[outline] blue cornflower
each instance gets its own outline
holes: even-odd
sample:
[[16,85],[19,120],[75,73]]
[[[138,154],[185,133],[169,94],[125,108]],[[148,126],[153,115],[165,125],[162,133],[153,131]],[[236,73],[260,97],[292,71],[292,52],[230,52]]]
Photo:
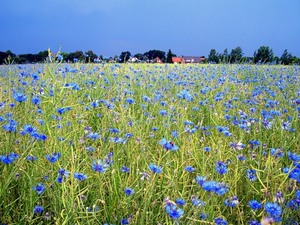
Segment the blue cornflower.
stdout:
[[167,110],[161,110],[160,109],[159,114],[163,116],[167,116],[168,114]]
[[47,154],[46,157],[46,158],[50,163],[54,163],[55,162],[60,158],[61,154],[60,152],[56,152],[51,155]]
[[154,173],[160,174],[162,171],[162,167],[158,166],[154,164],[150,163],[149,165],[149,169]]
[[184,99],[189,102],[194,100],[194,99],[188,90],[181,90],[183,91],[179,91],[181,92],[177,94],[177,97],[180,99]]
[[129,224],[129,220],[125,218],[124,217],[121,221],[121,223],[122,225],[125,224],[123,225]]
[[206,147],[205,146],[203,150],[206,152],[210,152],[211,150],[211,148],[207,146]]
[[133,195],[135,193],[134,189],[130,188],[124,188],[124,193],[127,195]]
[[282,130],[290,130],[291,126],[291,123],[288,121],[284,122],[283,122],[282,126]]
[[105,162],[101,160],[96,161],[98,162],[94,161],[92,163],[92,169],[100,173],[104,173],[105,172],[109,169],[109,165]]
[[[215,181],[204,181],[200,186],[206,191],[216,193],[218,195],[223,195],[229,191],[229,187],[224,183],[219,183]],[[198,180],[197,182],[199,183]]]
[[206,191],[211,192],[215,192],[216,190],[217,182],[215,181],[204,181],[202,184],[202,188]]
[[283,203],[284,201],[284,197],[282,192],[281,191],[277,191],[273,199],[274,203],[275,202]]
[[236,207],[239,203],[238,197],[236,196],[232,196],[234,197],[228,198],[226,199],[224,203],[226,206],[232,207]]
[[17,159],[19,158],[19,155],[13,152],[11,153],[10,153],[6,155],[0,155],[0,161],[5,164],[7,164],[7,165],[12,163]]
[[26,157],[26,160],[29,161],[33,161],[37,160],[37,158],[39,157],[30,155]]
[[26,94],[24,93],[19,92],[15,92],[13,95],[14,100],[21,103],[21,102],[25,102],[27,98]]
[[22,135],[29,134],[31,134],[37,131],[37,128],[34,127],[28,124],[26,124],[23,126],[23,130],[19,133]]
[[132,98],[127,98],[126,101],[128,104],[134,104],[135,102],[136,101]]
[[184,169],[188,172],[194,172],[195,170],[195,168],[191,166],[186,166]]
[[57,180],[55,180],[59,183],[62,183],[65,176],[66,178],[69,177],[70,173],[70,172],[62,168],[60,170],[59,168],[58,175]]
[[217,183],[217,184],[216,188],[215,193],[220,196],[223,195],[229,191],[229,186],[224,183]]
[[87,139],[88,138],[95,140],[100,138],[102,136],[100,134],[96,132],[94,133],[95,132],[91,132],[87,135]]
[[267,213],[277,222],[281,220],[282,209],[280,205],[278,203],[268,202],[267,202],[264,208]]
[[250,220],[248,224],[251,225],[261,225],[261,223],[256,220]]
[[198,199],[194,196],[192,196],[192,204],[196,207],[201,206],[205,206],[205,204],[202,200]]
[[228,224],[227,221],[222,218],[215,218],[214,221],[216,224],[217,225],[227,225]]
[[46,187],[44,187],[46,186],[41,183],[38,183],[37,186],[33,186],[32,188],[34,188],[32,189],[36,191],[38,195],[40,195],[44,192]]
[[72,108],[70,107],[66,107],[62,108],[59,108],[55,111],[61,115],[68,111],[72,110]]
[[6,102],[0,102],[0,110],[5,108]]
[[119,129],[115,128],[109,128],[109,132],[114,133],[119,133],[120,132]]
[[3,129],[8,132],[15,132],[18,124],[15,120],[11,119],[10,119],[7,121],[8,123],[2,126]]
[[300,154],[298,155],[295,153],[291,153],[293,152],[288,151],[288,157],[291,161],[296,162],[300,162]]
[[231,147],[235,150],[243,150],[241,149],[245,148],[245,144],[243,144],[239,142],[236,143],[232,142],[230,143],[230,147]]
[[287,207],[294,209],[292,210],[298,210],[300,207],[300,190],[297,190],[296,193],[296,197],[295,199],[291,199],[289,202],[288,200]]
[[251,181],[256,181],[257,180],[256,171],[252,169],[248,169],[247,172],[246,177]]
[[180,198],[179,198],[175,200],[176,204],[180,205],[181,206],[185,205],[185,200]]
[[223,174],[227,173],[228,169],[227,170],[227,165],[224,163],[220,161],[218,161],[216,165],[216,170],[219,174],[223,175]]
[[128,167],[124,166],[121,168],[121,172],[129,173],[130,171],[130,169]]
[[280,149],[271,148],[270,150],[270,154],[276,158],[283,157],[284,156],[284,152]]
[[193,134],[198,130],[198,126],[193,127],[187,126],[185,126],[185,132],[189,134]]
[[252,208],[250,209],[257,210],[262,208],[262,203],[261,203],[256,200],[252,200],[248,202],[248,205]]
[[184,212],[181,208],[177,207],[177,205],[173,202],[167,200],[167,202],[165,204],[165,209],[168,214],[170,217],[170,218],[175,220],[180,218],[184,213]]
[[132,138],[134,136],[133,133],[126,133],[125,132],[124,137],[128,139],[128,138]]
[[242,154],[241,154],[237,156],[237,159],[241,161],[245,161],[246,160],[246,156],[245,156]]
[[86,179],[87,177],[88,176],[82,173],[74,172],[74,178],[79,180],[82,181]]
[[144,96],[142,97],[143,101],[147,102],[151,100],[150,99],[148,96]]
[[120,137],[110,137],[110,142],[121,144],[125,144],[127,141],[127,140]]
[[42,206],[35,206],[33,211],[35,215],[36,214],[42,214],[44,210],[44,207]]
[[153,127],[152,130],[153,131],[155,132],[159,129],[157,127]]
[[37,96],[33,96],[31,100],[32,104],[36,105],[40,105],[41,104],[41,100],[40,96],[36,95]]
[[47,138],[48,137],[44,134],[42,134],[35,132],[34,132],[30,134],[32,138],[37,139],[35,140],[45,141]]
[[263,127],[263,128],[267,129],[271,129],[273,124],[273,122],[266,119],[265,119],[261,122]]
[[202,186],[204,182],[205,182],[207,178],[203,176],[196,176],[196,180],[199,185]]
[[174,130],[171,132],[171,135],[175,138],[179,137],[178,136],[178,132]]
[[176,146],[173,142],[169,141],[168,141],[164,138],[162,139],[158,142],[160,145],[161,145],[167,150],[175,151],[178,150],[178,146]]
[[250,146],[252,149],[256,148],[260,146],[260,141],[256,140],[251,140],[248,142]]
[[90,103],[90,105],[94,108],[98,107],[99,105],[99,101],[97,100]]
[[57,55],[57,60],[61,62],[62,60],[63,62],[63,56],[60,54]]
[[200,217],[199,215],[200,220],[206,220],[207,219],[207,215],[206,214],[202,212],[201,214],[200,212]]

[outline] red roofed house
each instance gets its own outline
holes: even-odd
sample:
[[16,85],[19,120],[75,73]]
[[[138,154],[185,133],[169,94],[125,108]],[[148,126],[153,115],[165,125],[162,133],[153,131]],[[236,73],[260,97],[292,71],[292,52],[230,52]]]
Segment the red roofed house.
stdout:
[[193,56],[184,56],[180,57],[172,57],[173,64],[174,63],[176,64],[181,63],[202,63],[206,61],[205,57]]
[[176,64],[182,63],[183,62],[183,58],[181,57],[172,57],[172,62]]

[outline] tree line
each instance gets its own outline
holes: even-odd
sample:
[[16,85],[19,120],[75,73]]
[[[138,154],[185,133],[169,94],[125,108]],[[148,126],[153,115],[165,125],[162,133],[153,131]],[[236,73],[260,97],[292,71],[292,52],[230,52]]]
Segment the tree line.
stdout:
[[249,57],[245,56],[241,47],[237,47],[231,50],[230,54],[227,48],[222,52],[224,53],[218,53],[215,49],[211,49],[211,50],[208,56],[208,62],[215,63],[243,63],[266,64],[284,64],[282,65],[299,64],[300,62],[300,58],[296,58],[298,57],[292,55],[287,49],[285,49],[280,57],[274,55],[273,51],[270,47],[266,46],[260,46],[259,49],[254,52],[253,57]]
[[[144,53],[137,53],[132,55],[130,51],[123,51],[120,55],[116,55],[112,57],[106,57],[96,54],[91,50],[85,52],[77,50],[77,51],[69,53],[64,52],[52,53],[50,49],[34,54],[22,54],[16,55],[9,50],[5,52],[0,52],[0,64],[6,64],[17,63],[15,64],[34,63],[59,61],[68,62],[81,62],[85,63],[94,62],[117,62],[121,63],[130,62],[155,62],[155,59],[159,58],[162,62],[169,63],[173,63],[172,57],[177,56],[170,49],[167,53],[163,51],[154,49],[155,50],[150,50]],[[285,50],[280,57],[274,55],[273,50],[267,46],[260,46],[254,53],[252,57],[245,56],[241,47],[236,47],[229,52],[227,48],[221,54],[214,49],[211,49],[205,61],[207,63],[243,63],[266,64],[282,64],[287,65],[300,63],[300,58],[298,58],[291,53]]]

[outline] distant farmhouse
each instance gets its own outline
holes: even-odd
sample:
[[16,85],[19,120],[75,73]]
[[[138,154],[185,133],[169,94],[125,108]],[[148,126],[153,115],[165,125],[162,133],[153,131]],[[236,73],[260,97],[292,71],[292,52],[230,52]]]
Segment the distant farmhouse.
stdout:
[[182,56],[180,57],[172,57],[172,59],[173,63],[177,64],[186,63],[204,63],[206,59],[204,56]]

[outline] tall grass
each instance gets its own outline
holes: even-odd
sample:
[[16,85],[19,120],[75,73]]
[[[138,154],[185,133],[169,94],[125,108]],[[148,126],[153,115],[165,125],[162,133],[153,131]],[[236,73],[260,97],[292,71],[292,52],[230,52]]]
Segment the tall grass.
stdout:
[[[189,65],[101,64],[38,64],[34,65],[13,65],[0,67],[0,172],[0,221],[4,224],[195,224],[257,224],[267,218],[281,224],[296,224],[300,219],[299,209],[300,203],[300,137],[299,133],[300,89],[300,67],[232,65]],[[253,199],[262,204],[258,209],[248,204]],[[153,172],[150,163],[162,168],[162,173]],[[40,182],[46,189],[40,193],[37,187]],[[132,194],[125,193],[124,188],[134,189]],[[78,179],[77,173],[82,174],[82,180]],[[176,199],[184,200],[184,204]]]

